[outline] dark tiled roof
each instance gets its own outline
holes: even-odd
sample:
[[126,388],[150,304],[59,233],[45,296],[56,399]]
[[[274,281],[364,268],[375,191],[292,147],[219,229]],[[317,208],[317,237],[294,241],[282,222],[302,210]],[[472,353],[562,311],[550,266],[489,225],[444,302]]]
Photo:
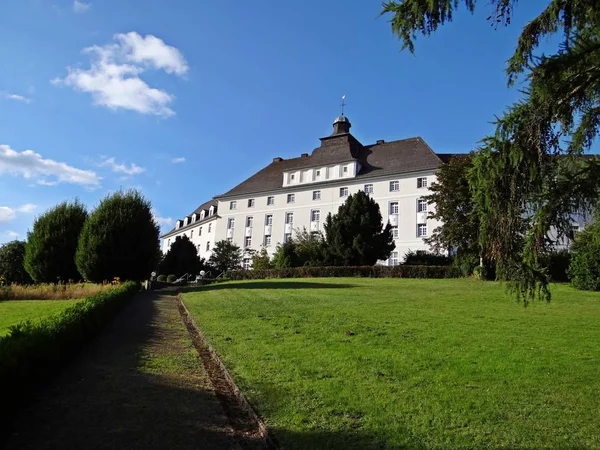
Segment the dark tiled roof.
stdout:
[[232,189],[217,198],[288,189],[283,187],[283,172],[318,167],[355,160],[361,162],[362,168],[356,178],[370,178],[393,174],[399,174],[436,169],[443,161],[427,144],[421,137],[417,137],[389,142],[379,142],[373,145],[363,146],[349,133],[321,138],[322,145],[314,150],[311,155],[284,160],[276,160]]
[[[204,203],[194,210],[191,214],[187,216],[190,220],[187,226],[183,226],[178,229],[174,228],[170,231],[161,236],[161,239],[167,237],[176,231],[178,233],[186,230],[215,218],[217,215],[217,209],[218,203],[216,199],[212,199]],[[205,212],[205,218],[201,220],[191,223],[191,219],[194,213],[200,214],[203,209]],[[212,216],[208,216],[208,213],[211,206],[214,206],[214,212]]]

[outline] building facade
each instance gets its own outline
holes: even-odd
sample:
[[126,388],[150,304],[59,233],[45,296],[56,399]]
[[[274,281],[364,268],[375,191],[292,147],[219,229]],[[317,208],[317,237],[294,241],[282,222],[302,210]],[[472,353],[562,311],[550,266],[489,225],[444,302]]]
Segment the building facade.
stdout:
[[[321,145],[311,152],[292,159],[275,158],[269,165],[227,192],[202,205],[191,214],[177,221],[175,228],[162,236],[165,253],[177,236],[185,234],[197,246],[200,256],[209,259],[215,241],[230,240],[242,248],[257,250],[264,248],[272,255],[277,245],[292,237],[299,230],[305,229],[311,232],[323,231],[323,224],[328,214],[335,213],[348,196],[362,190],[369,194],[379,205],[384,221],[392,225],[396,248],[389,259],[381,264],[396,265],[403,261],[405,253],[411,250],[425,250],[429,248],[423,241],[439,223],[427,217],[432,207],[422,198],[429,193],[429,187],[435,181],[438,168],[450,155],[437,155],[420,137],[363,145],[350,132],[351,122],[343,115],[335,120],[332,135],[320,139]],[[244,260],[245,267],[250,265],[249,260]]]

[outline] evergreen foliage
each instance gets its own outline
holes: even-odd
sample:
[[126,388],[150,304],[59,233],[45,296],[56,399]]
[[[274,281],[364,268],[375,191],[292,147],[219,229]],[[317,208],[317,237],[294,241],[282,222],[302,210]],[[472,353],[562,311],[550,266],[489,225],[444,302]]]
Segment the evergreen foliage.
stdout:
[[205,268],[204,261],[198,256],[196,246],[190,241],[188,237],[184,236],[177,236],[175,240],[166,254],[163,258],[160,264],[159,269],[161,273],[175,274],[178,278],[185,274],[195,275]]
[[24,263],[26,244],[25,242],[17,240],[3,244],[0,248],[0,283],[12,284],[14,283],[23,285],[32,283],[31,278],[25,269]]
[[373,265],[379,260],[387,260],[395,247],[391,230],[391,226],[388,222],[384,228],[379,205],[362,190],[350,196],[339,208],[337,214],[333,215],[329,214],[324,225],[326,249],[326,259],[331,265],[356,266],[368,266]]
[[571,279],[571,284],[578,289],[600,291],[600,223],[598,220],[600,216],[597,212],[595,221],[584,230],[577,233],[572,249],[571,261],[569,268],[569,275]]
[[270,258],[266,249],[265,248],[261,248],[260,252],[256,252],[252,257],[252,266],[253,270],[259,270],[270,269],[272,266]]
[[444,266],[451,265],[453,261],[452,258],[443,254],[429,252],[422,250],[418,250],[416,251],[410,251],[405,254],[404,259],[403,265],[428,266]]
[[241,265],[243,256],[243,252],[241,248],[232,242],[226,240],[222,240],[215,243],[215,247],[212,249],[212,253],[208,263],[215,268],[220,273],[230,270],[239,269]]
[[[589,211],[600,195],[600,159],[581,160],[580,155],[589,150],[600,130],[600,9],[596,0],[547,0],[547,7],[526,25],[522,31],[513,54],[508,62],[507,73],[509,86],[524,80],[523,97],[497,120],[495,134],[482,140],[482,146],[476,154],[470,181],[480,225],[479,238],[482,256],[495,265],[498,278],[510,281],[515,293],[525,301],[537,297],[550,300],[548,269],[544,266],[552,245],[549,235],[554,229],[558,239],[569,237],[572,213]],[[399,0],[385,3],[382,14],[392,14],[392,30],[402,41],[405,48],[414,51],[414,40],[417,34],[429,35],[446,22],[451,21],[455,10],[462,5],[472,12],[477,0]],[[516,0],[492,0],[495,10],[490,19],[498,23],[509,24]],[[535,56],[541,41],[559,35],[561,44],[554,54]]]
[[39,282],[54,283],[58,281],[80,280],[81,276],[75,262],[75,255],[79,236],[88,217],[85,206],[77,200],[71,203],[67,202],[62,203],[47,211],[35,220],[32,231],[28,232],[28,239],[25,249],[24,267],[34,281]]
[[80,236],[76,257],[77,266],[87,281],[100,282],[118,277],[122,280],[142,281],[157,267],[160,258],[159,237],[159,228],[152,215],[150,202],[138,192],[133,190],[126,192],[118,192],[104,198],[85,224]]

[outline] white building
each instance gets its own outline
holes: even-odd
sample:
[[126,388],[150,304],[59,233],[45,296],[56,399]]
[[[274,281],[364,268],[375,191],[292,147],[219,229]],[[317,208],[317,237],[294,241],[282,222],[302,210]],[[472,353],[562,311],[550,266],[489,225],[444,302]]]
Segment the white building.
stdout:
[[350,132],[351,123],[343,114],[335,120],[333,134],[320,139],[322,144],[310,154],[306,153],[291,159],[274,158],[272,163],[227,192],[202,205],[190,215],[178,221],[174,229],[162,236],[164,253],[178,235],[187,235],[197,247],[202,258],[209,258],[214,242],[229,239],[243,248],[259,250],[264,246],[272,256],[277,246],[294,234],[295,230],[305,228],[310,231],[323,231],[323,222],[329,213],[335,214],[348,195],[363,190],[371,195],[379,204],[383,218],[393,226],[396,248],[386,264],[395,265],[402,261],[405,253],[411,250],[428,250],[423,240],[439,223],[427,218],[429,205],[422,198],[429,193],[428,187],[435,181],[437,168],[451,155],[438,155],[419,137],[387,142],[382,141],[369,145],[363,145]]

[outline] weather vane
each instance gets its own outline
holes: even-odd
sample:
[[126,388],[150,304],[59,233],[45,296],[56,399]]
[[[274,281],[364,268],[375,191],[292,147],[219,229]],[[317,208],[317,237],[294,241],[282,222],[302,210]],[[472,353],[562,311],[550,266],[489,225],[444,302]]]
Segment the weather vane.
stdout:
[[346,105],[345,100],[346,95],[343,95],[342,98],[342,104],[340,105],[341,107],[341,114],[343,117],[344,113],[344,109]]

